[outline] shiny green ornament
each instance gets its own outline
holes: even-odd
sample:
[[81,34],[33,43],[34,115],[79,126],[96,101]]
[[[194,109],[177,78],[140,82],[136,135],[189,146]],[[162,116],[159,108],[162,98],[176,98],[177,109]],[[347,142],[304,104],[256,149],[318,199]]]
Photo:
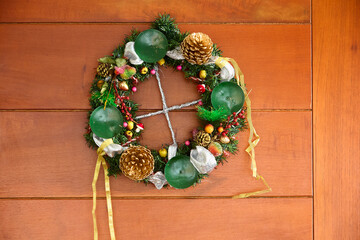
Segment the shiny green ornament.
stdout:
[[135,51],[142,61],[150,63],[154,63],[158,61],[163,58],[166,54],[168,49],[168,42],[166,36],[161,32],[157,30],[153,29],[149,29],[145,31],[139,34],[140,35],[136,38],[134,46],[135,50]]
[[165,167],[165,177],[168,183],[173,187],[179,189],[183,189],[187,188],[191,186],[197,181],[198,173],[194,166],[193,165],[190,161],[190,157],[188,156],[187,156],[182,155],[171,158]]
[[123,118],[121,113],[117,108],[112,106],[107,106],[104,110],[104,106],[100,106],[93,111],[90,117],[90,121],[89,121],[91,129],[97,136],[103,138],[107,139],[113,137],[119,133],[123,124]]
[[243,92],[241,88],[238,84],[231,82],[223,82],[216,86],[212,92],[211,97],[211,102],[214,108],[218,109],[222,108],[227,110],[227,115],[231,114],[231,113],[239,111],[243,106],[244,105],[245,97]]

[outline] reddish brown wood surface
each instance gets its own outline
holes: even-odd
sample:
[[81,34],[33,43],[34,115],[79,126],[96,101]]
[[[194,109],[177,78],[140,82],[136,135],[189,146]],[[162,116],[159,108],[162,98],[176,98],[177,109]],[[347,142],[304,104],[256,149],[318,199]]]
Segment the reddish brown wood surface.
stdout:
[[359,27],[360,21],[360,2],[355,0],[345,1],[325,1],[319,0],[314,2],[313,18],[314,66],[314,130],[315,172],[315,203],[314,207],[315,221],[315,239],[360,239],[360,187],[359,183],[360,173],[359,167],[360,151],[360,116],[359,107],[360,99],[359,95],[360,87],[360,31]]
[[3,22],[146,22],[152,22],[155,14],[166,12],[177,18],[179,22],[215,22],[219,23],[230,22],[310,22],[310,0],[245,0],[237,1],[227,0],[223,1],[209,0],[196,0],[198,1],[185,0],[180,2],[175,0],[162,1],[152,0],[125,1],[107,0],[100,1],[92,0],[79,0],[75,1],[67,0],[60,0],[55,2],[43,0],[37,1],[12,0],[12,1],[0,1],[0,21]]
[[[312,199],[244,199],[240,200],[206,199],[200,199],[186,200],[181,200],[113,200],[114,214],[114,222],[117,239],[127,239],[132,240],[149,239],[238,239],[312,239]],[[35,239],[39,240],[58,239],[92,239],[92,219],[91,214],[92,200],[0,200],[0,211],[7,221],[0,221],[0,239]],[[98,219],[102,219],[99,223],[99,239],[109,239],[109,230],[107,225],[106,202],[98,199]]]
[[[0,81],[7,84],[0,84],[0,98],[5,100],[0,102],[0,109],[85,109],[89,108],[88,100],[90,84],[93,80],[98,58],[108,54],[123,40],[124,35],[128,34],[133,26],[132,24],[118,25],[90,25],[78,24],[72,25],[6,24],[0,26],[0,36],[7,36],[0,39]],[[254,89],[250,95],[255,109],[311,109],[310,48],[310,25],[235,25],[180,25],[182,31],[203,31],[210,35],[214,42],[219,44],[225,56],[235,58],[244,73],[248,89]],[[185,89],[191,88],[191,84],[186,84],[180,73],[173,76],[170,71],[164,83],[169,104],[185,101]],[[154,81],[139,86],[139,94],[143,109],[161,107],[160,101],[156,102],[152,99],[160,99],[158,90]],[[191,94],[197,99],[194,85]],[[135,25],[140,29],[145,29],[147,25]],[[180,80],[185,84],[177,84]]]
[[[258,169],[272,187],[272,192],[253,199],[224,199],[238,193],[265,189],[263,184],[251,177],[249,156],[243,151],[247,145],[247,131],[239,135],[239,154],[230,158],[228,163],[218,167],[198,186],[184,190],[165,189],[158,191],[152,185],[146,186],[121,177],[110,179],[117,239],[313,239],[312,139],[311,48],[310,0],[297,0],[187,1],[103,1],[85,0],[33,1],[14,0],[0,2],[0,148],[0,239],[92,239],[91,186],[97,153],[87,147],[84,138],[90,84],[93,80],[98,58],[108,54],[120,43],[133,26],[143,31],[159,12],[168,12],[178,19],[182,31],[207,33],[221,48],[224,56],[234,58],[242,69],[254,108],[253,120],[261,141],[256,149]],[[350,205],[355,214],[342,216],[340,225],[334,217],[341,218],[336,208],[345,201],[334,201],[334,205],[324,204],[327,198],[321,193],[332,189],[319,186],[317,190],[320,197],[317,206],[332,206],[318,210],[316,226],[332,226],[331,234],[316,230],[317,239],[343,239],[339,229],[345,225],[356,228],[356,210]],[[183,78],[183,73],[163,68],[161,77],[168,105],[178,104],[199,98],[194,85]],[[145,127],[142,143],[155,148],[171,141],[164,115],[143,120]],[[154,78],[141,84],[133,97],[144,112],[161,108],[160,95]],[[200,124],[193,111],[170,112],[178,141],[182,142],[191,137],[190,130]],[[103,199],[98,201],[98,220],[100,239],[109,239],[106,204]],[[98,183],[98,196],[104,198],[104,179],[101,171]],[[319,99],[329,95],[321,92],[323,86],[318,84]],[[324,149],[315,156],[329,158]],[[320,218],[330,210],[332,220]],[[328,179],[316,177],[317,182],[323,184]],[[356,204],[355,194],[348,194],[349,198]],[[356,67],[359,61],[347,55]],[[340,167],[334,164],[323,171]],[[326,60],[334,56],[322,53]],[[355,236],[356,231],[349,231],[348,236]],[[341,172],[351,172],[345,166]],[[352,47],[357,51],[358,42]],[[317,60],[317,67],[323,63]],[[324,131],[324,125],[317,128]]]
[[[88,197],[92,196],[91,184],[96,158],[95,150],[88,149],[82,135],[85,131],[86,112],[1,112],[0,129],[1,133],[0,144],[1,152],[0,160],[1,164],[0,173],[0,197]],[[253,117],[256,128],[261,137],[257,150],[258,169],[274,190],[267,195],[276,196],[308,196],[312,194],[311,183],[311,112],[272,112],[262,113],[256,112]],[[140,183],[135,183],[123,177],[111,178],[112,196],[230,196],[240,192],[260,190],[265,188],[261,182],[254,180],[251,176],[249,156],[244,151],[247,145],[248,132],[239,133],[239,154],[229,158],[229,162],[215,169],[211,174],[201,185],[185,190],[175,190],[171,189],[158,191],[152,185],[146,186]],[[161,144],[172,143],[164,116],[158,116],[144,120],[145,127],[143,144],[153,147],[160,148]],[[191,137],[190,131],[197,126],[197,118],[195,112],[181,113],[172,112],[170,116],[179,141],[183,141]],[[104,196],[103,176],[101,172],[98,185],[100,196]]]

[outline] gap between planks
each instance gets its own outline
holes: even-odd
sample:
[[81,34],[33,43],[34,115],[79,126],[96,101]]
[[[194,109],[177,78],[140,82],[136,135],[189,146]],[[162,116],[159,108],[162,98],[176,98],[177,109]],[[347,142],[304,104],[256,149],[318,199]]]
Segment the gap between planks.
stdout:
[[[232,196],[125,196],[121,197],[111,196],[112,200],[152,200],[175,199],[173,200],[182,199],[232,199]],[[1,197],[0,200],[92,200],[92,197]],[[298,196],[253,196],[246,198],[241,199],[290,199],[288,198],[297,199],[313,199],[313,195],[308,195]],[[98,197],[95,199],[101,200],[105,200],[107,197]]]
[[[47,25],[51,24],[58,25],[131,25],[137,25],[150,24],[153,22],[0,22],[0,24],[5,25],[9,24],[10,25],[22,24],[24,25],[29,24],[40,25],[42,24]],[[246,22],[177,22],[178,24],[197,25],[311,25],[311,22],[304,22],[302,23],[296,22]]]
[[[0,112],[87,112],[91,110],[92,109],[0,109]],[[314,110],[310,109],[252,109],[252,112],[311,112]],[[170,112],[196,112],[196,109],[178,109],[177,110],[173,110]],[[161,110],[163,109],[139,109],[136,111],[141,112],[152,112]]]

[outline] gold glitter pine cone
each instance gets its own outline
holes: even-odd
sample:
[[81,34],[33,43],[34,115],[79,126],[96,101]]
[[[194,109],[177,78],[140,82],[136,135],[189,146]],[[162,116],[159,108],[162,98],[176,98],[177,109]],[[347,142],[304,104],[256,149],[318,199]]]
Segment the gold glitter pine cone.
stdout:
[[205,132],[206,131],[199,131],[196,135],[194,139],[197,145],[201,146],[206,147],[210,144],[212,139],[211,138],[210,134]]
[[97,68],[97,74],[102,77],[104,77],[111,76],[113,71],[112,68],[111,64],[107,63],[101,63]]
[[123,174],[127,177],[133,180],[137,181],[142,180],[147,177],[153,172],[154,166],[154,159],[152,155],[150,150],[142,146],[134,146],[130,147],[125,151],[122,154],[119,161],[119,166]]
[[209,36],[206,34],[199,32],[197,33],[192,33],[185,38],[181,44],[181,48],[183,55],[187,61],[191,63],[200,65],[204,64],[208,61],[212,54],[213,48],[213,43]]

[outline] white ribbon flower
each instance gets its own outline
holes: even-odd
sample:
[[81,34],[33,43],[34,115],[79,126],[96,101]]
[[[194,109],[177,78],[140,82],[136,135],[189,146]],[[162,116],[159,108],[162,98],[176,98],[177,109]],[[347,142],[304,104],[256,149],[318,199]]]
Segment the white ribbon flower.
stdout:
[[177,145],[175,144],[173,144],[169,146],[168,151],[168,160],[169,160],[174,157],[176,156],[177,150]]
[[[233,66],[228,62],[227,62],[223,68],[222,66],[220,73],[220,77],[222,81],[229,81],[233,78],[235,77],[235,70]],[[218,58],[218,56],[212,56],[209,60],[205,65],[211,64],[215,64],[215,63]]]
[[185,59],[185,58],[182,53],[180,46],[179,46],[174,49],[170,51],[167,51],[166,55],[171,58],[175,60],[181,60]]
[[167,185],[167,182],[164,174],[160,171],[157,172],[147,177],[148,180],[155,185],[155,186],[159,191],[166,183]]
[[212,171],[217,165],[216,159],[215,158],[211,152],[205,148],[201,146],[196,146],[196,149],[192,149],[190,153],[190,160],[199,173],[204,174],[206,174]]
[[143,63],[143,59],[142,61],[135,51],[134,44],[134,42],[129,42],[127,43],[126,43],[124,51],[124,57],[128,58],[131,64],[135,65],[139,65]]
[[[129,147],[122,147],[122,146],[118,144],[113,143],[111,144],[105,148],[104,149],[105,153],[110,157],[114,157],[116,155],[114,154],[119,154],[126,150]],[[96,145],[100,147],[101,145],[106,139],[99,137],[94,134],[93,135],[93,139],[96,144]]]

